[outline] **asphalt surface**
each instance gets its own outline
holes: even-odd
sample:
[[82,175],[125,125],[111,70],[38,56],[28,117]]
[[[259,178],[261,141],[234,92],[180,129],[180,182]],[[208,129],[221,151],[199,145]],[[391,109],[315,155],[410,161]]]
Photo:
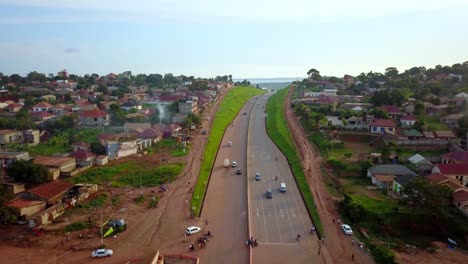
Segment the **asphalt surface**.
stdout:
[[[206,247],[196,251],[200,257],[200,263],[249,263],[249,252],[244,243],[248,237],[247,200],[247,184],[246,174],[248,122],[253,103],[248,103],[241,110],[239,114],[227,128],[216,158],[208,187],[206,196],[201,215],[202,220],[207,220],[208,225],[202,222],[202,234],[208,230],[213,234]],[[236,168],[229,166],[228,168],[224,167],[224,160],[228,158],[231,164],[234,160],[238,164]],[[241,169],[242,175],[236,175],[236,169]],[[228,142],[232,142],[232,146],[228,147]]]
[[[248,149],[248,187],[250,203],[250,233],[259,242],[259,246],[253,249],[253,263],[324,263],[319,249],[320,245],[316,234],[310,234],[312,223],[298,189],[286,159],[266,133],[265,120],[265,106],[270,94],[263,96],[258,100],[253,109],[249,128]],[[286,183],[287,192],[280,192],[280,183]],[[269,188],[272,192],[272,198],[268,199],[265,194]],[[262,176],[260,181],[254,180],[257,172]],[[300,239],[296,240],[299,233]]]

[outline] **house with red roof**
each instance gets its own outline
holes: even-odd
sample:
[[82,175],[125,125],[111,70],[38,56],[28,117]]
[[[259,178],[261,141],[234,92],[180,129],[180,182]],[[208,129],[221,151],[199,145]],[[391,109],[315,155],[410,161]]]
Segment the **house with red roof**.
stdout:
[[40,200],[45,202],[49,205],[51,205],[62,202],[68,190],[72,188],[72,184],[66,181],[60,180],[57,181],[53,181],[45,183],[30,189],[25,192],[20,194],[19,196],[24,199],[35,200]]
[[468,164],[438,164],[432,169],[432,173],[440,173],[446,176],[450,179],[464,186],[468,186]]
[[69,156],[69,157],[73,157],[75,158],[77,167],[89,167],[94,165],[95,163],[96,158],[96,154],[86,150],[81,149],[70,153]]
[[442,155],[442,163],[457,164],[468,164],[468,151],[453,151]]
[[396,130],[396,126],[395,122],[389,119],[382,119],[374,118],[371,123],[370,126],[370,132],[376,134],[380,133],[381,134],[387,134],[385,133],[395,134]]
[[46,102],[40,102],[32,106],[32,111],[35,112],[46,112],[50,111],[53,106],[50,104]]
[[399,109],[399,107],[392,105],[387,105],[385,106],[381,106],[380,109],[386,111],[388,114],[389,118],[391,118],[396,120],[401,116],[405,114]]
[[32,120],[35,121],[46,121],[52,119],[56,117],[57,116],[53,114],[48,112],[32,112],[31,115]]
[[14,104],[10,104],[4,108],[4,110],[10,113],[18,113],[23,107],[23,105],[18,103],[12,103]]
[[466,190],[460,190],[453,193],[453,202],[455,206],[465,214],[465,216],[468,216],[468,191]]
[[93,109],[95,110],[83,111],[79,114],[79,120],[81,125],[84,126],[92,127],[101,126],[106,126],[110,124],[110,118],[108,113],[97,108]]
[[25,221],[29,220],[32,216],[39,212],[43,211],[47,207],[47,203],[45,201],[37,200],[29,200],[20,198],[16,198],[7,203],[6,206],[12,209],[13,209],[13,211],[14,215],[18,217],[18,220]]
[[412,127],[417,122],[417,118],[415,116],[411,115],[407,115],[400,118],[400,123],[402,127]]

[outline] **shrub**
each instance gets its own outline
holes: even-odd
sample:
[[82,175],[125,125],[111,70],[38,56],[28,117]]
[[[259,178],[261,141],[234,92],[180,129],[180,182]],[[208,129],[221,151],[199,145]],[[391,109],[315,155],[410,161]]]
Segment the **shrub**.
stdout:
[[395,257],[394,253],[388,248],[384,246],[380,245],[378,245],[370,244],[369,247],[376,262],[376,263],[383,264],[396,264]]
[[76,222],[71,224],[67,226],[66,226],[65,230],[66,232],[70,232],[84,229],[89,227],[88,223],[86,222]]

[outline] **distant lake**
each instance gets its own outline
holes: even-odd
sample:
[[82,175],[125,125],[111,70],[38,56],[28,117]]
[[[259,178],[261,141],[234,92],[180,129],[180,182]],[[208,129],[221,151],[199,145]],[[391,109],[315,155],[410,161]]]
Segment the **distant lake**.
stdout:
[[[293,78],[287,77],[283,77],[281,78],[248,78],[246,79],[252,83],[252,84],[263,83],[290,83],[297,80],[302,80],[306,77],[299,77]],[[245,79],[233,79],[234,82],[238,81],[242,81]]]
[[[262,88],[273,89],[275,90],[284,88],[294,81],[300,80],[300,81],[304,79],[306,77],[299,77],[295,78],[247,78],[248,82],[249,80],[253,86],[257,85],[257,84]],[[233,79],[234,82],[238,81],[242,81],[245,79]]]

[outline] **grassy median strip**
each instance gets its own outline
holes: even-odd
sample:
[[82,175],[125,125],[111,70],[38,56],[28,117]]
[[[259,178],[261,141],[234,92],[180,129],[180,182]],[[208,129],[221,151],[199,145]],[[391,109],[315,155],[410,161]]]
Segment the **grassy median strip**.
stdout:
[[212,168],[214,164],[215,158],[225,130],[238,113],[245,103],[254,96],[264,93],[263,91],[252,87],[236,87],[228,92],[223,101],[220,105],[213,121],[213,125],[211,131],[209,131],[209,135],[198,178],[194,190],[191,203],[193,212],[197,217],[200,214],[201,206],[203,202],[207,187]]
[[284,115],[284,104],[288,89],[281,89],[276,94],[271,97],[267,104],[267,132],[270,137],[286,156],[291,165],[290,165],[293,173],[296,179],[296,181],[303,196],[308,210],[319,233],[323,235],[323,228],[316,208],[314,203],[312,194],[308,185],[293,139],[288,128],[286,119]]

